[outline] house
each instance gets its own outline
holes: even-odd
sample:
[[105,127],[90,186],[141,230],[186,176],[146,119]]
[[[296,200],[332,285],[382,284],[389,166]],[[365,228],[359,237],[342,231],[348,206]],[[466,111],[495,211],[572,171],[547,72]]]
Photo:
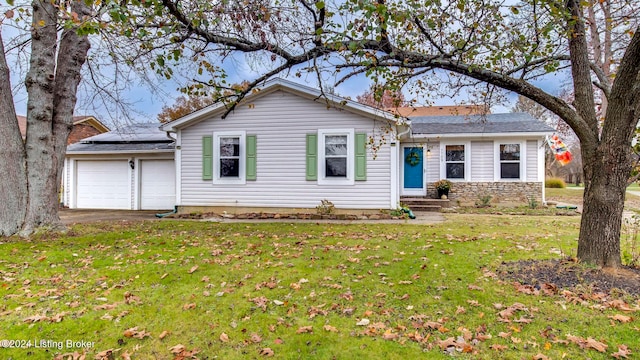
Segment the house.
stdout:
[[[181,212],[212,210],[240,212],[253,211],[309,211],[325,200],[331,201],[339,211],[374,211],[398,208],[402,196],[434,196],[433,181],[448,177],[454,184],[451,194],[453,200],[472,201],[484,192],[495,194],[497,200],[524,202],[530,197],[543,201],[544,158],[543,139],[552,129],[525,114],[502,114],[443,116],[402,116],[331,95],[323,96],[318,90],[280,79],[273,79],[249,95],[230,114],[223,104],[215,104],[161,126],[152,139],[168,141],[155,148],[140,148],[140,142],[103,141],[98,136],[69,147],[65,174],[69,183],[65,203],[72,208],[91,207],[138,209],[148,208],[143,199],[152,187],[158,195],[165,191],[167,209],[170,197]],[[163,161],[167,169],[153,177],[144,173],[152,160]],[[159,185],[154,182],[174,176],[173,189],[168,182]]]
[[146,210],[172,209],[176,203],[175,190],[174,138],[168,137],[167,133],[158,129],[158,123],[130,125],[105,133],[90,137],[68,146],[63,175],[63,205],[73,208],[117,209]]
[[[107,132],[110,129],[93,116],[85,116],[73,116],[73,127],[71,132],[68,137],[67,144],[73,144],[85,138]],[[23,139],[26,137],[27,119],[26,117],[18,115],[17,118],[20,131]]]

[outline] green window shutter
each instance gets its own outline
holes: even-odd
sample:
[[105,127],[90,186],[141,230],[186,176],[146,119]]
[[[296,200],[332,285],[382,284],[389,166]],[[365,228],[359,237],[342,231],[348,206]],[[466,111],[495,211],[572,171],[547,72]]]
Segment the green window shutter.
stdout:
[[202,180],[213,180],[213,136],[202,136]]
[[317,163],[318,159],[317,152],[318,147],[317,144],[317,134],[307,134],[306,139],[306,180],[317,180],[318,175],[317,174],[318,165]]
[[367,137],[367,133],[355,133],[355,181],[362,181],[366,180],[367,169],[366,165],[367,159],[366,151]]
[[246,138],[246,180],[257,180],[257,140],[256,135],[247,135]]

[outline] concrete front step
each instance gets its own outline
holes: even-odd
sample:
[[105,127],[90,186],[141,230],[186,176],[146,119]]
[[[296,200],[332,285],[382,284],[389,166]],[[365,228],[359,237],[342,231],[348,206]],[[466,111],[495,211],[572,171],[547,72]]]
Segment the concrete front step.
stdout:
[[421,211],[436,212],[440,211],[442,207],[450,207],[450,200],[435,199],[423,197],[401,197],[400,201],[404,205],[408,206],[412,211]]

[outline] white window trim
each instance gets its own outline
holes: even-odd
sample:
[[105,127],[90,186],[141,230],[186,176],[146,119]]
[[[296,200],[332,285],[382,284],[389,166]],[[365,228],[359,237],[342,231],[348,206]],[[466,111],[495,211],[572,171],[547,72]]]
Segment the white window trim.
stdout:
[[[354,185],[355,181],[354,171],[355,131],[354,129],[318,129],[318,185]],[[338,178],[326,177],[325,166],[325,137],[337,135],[347,136],[347,169],[346,178]]]
[[[494,180],[497,182],[522,182],[526,181],[526,141],[519,139],[503,139],[499,140],[494,140]],[[501,178],[501,170],[500,149],[500,145],[504,144],[518,144],[520,147],[520,155],[519,178]]]
[[[235,185],[242,184],[246,184],[246,131],[221,131],[213,133],[213,153],[214,157],[213,162],[213,184],[231,184]],[[220,177],[220,139],[225,137],[239,137],[239,144],[240,148],[239,155],[239,175],[237,178],[225,177]]]
[[[440,153],[441,157],[440,166],[440,179],[445,179],[449,180],[453,182],[464,182],[469,181],[471,169],[470,158],[470,142],[460,141],[455,141],[451,142],[440,142]],[[464,145],[464,178],[458,178],[446,179],[446,146],[454,146],[457,145]]]

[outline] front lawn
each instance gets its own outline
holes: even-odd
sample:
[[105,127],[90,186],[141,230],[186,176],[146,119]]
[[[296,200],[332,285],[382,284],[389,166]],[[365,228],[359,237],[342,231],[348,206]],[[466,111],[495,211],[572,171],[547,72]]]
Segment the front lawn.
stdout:
[[70,235],[26,241],[16,238],[4,239],[0,247],[0,339],[6,339],[0,349],[0,359],[51,359],[66,353],[74,360],[86,351],[87,358],[178,359],[238,359],[271,357],[279,359],[450,359],[561,359],[631,357],[639,355],[640,324],[632,311],[640,308],[638,297],[615,290],[606,295],[587,285],[569,290],[553,289],[553,284],[522,285],[506,278],[515,261],[527,259],[558,259],[575,254],[579,217],[447,214],[447,221],[437,225],[353,225],[302,223],[231,224],[184,221],[165,221],[118,225],[94,224],[73,227]]

